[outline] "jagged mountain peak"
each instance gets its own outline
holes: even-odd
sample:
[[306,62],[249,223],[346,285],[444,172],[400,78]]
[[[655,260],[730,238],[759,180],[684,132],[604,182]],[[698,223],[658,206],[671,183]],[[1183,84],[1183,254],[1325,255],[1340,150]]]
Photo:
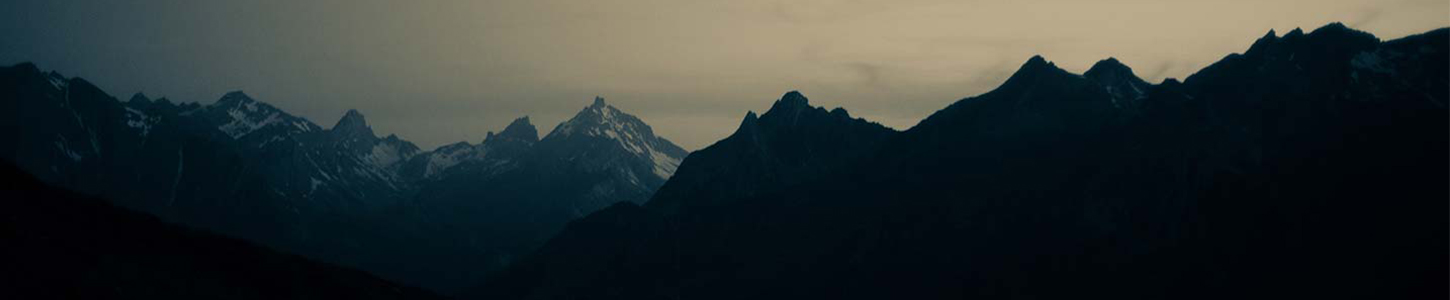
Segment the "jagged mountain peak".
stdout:
[[809,106],[808,100],[802,93],[797,90],[793,90],[784,94],[780,99],[779,103],[795,106]]
[[[586,107],[570,119],[557,126],[546,138],[550,136],[558,136],[562,137],[569,136],[579,133],[590,136],[607,135],[611,128],[626,129],[643,129],[648,130],[648,126],[632,115],[625,113],[614,107],[605,103],[603,97],[596,97],[591,105]],[[511,127],[519,123],[527,124],[527,119],[522,118],[510,124]],[[526,127],[519,126],[520,129],[533,126],[529,125]]]
[[514,120],[502,131],[497,135],[504,137],[521,139],[529,141],[536,141],[539,139],[537,129],[530,121],[529,116],[524,116]]
[[1295,38],[1300,37],[1304,35],[1304,31],[1300,28],[1296,27],[1296,28],[1292,30],[1288,33],[1283,36],[1283,38]]
[[[851,117],[844,108],[827,109],[810,106],[808,100],[799,91],[790,91],[774,102],[770,110],[759,116],[753,111],[747,112],[736,131],[726,138],[691,154],[682,165],[681,174],[667,182],[647,205],[674,213],[688,206],[706,206],[732,201],[735,197],[751,195],[813,178],[817,174],[829,173],[829,166],[855,158],[874,149],[881,141],[897,132],[879,124]],[[697,192],[708,196],[688,195]]]
[[514,156],[526,151],[539,141],[537,130],[530,122],[528,116],[524,116],[513,121],[502,131],[497,133],[489,132],[482,143],[480,145],[483,150],[494,156]]
[[327,131],[333,144],[342,149],[348,149],[352,151],[365,152],[374,147],[379,141],[363,115],[355,109],[350,109],[344,115],[332,128]]
[[590,108],[602,108],[606,106],[607,106],[607,104],[602,96],[596,96],[594,99],[593,103],[591,104]]
[[1035,55],[1028,60],[1012,75],[1008,79],[1003,85],[1003,87],[1009,87],[1029,84],[1038,80],[1046,76],[1052,76],[1071,75],[1070,73],[1058,67],[1052,62],[1039,55]]
[[1134,104],[1138,98],[1145,96],[1150,84],[1135,75],[1131,68],[1121,63],[1115,58],[1111,57],[1098,62],[1084,74],[1084,77],[1097,82],[1104,87],[1113,99],[1113,104],[1118,107]]
[[283,129],[288,135],[303,132],[320,131],[321,127],[305,119],[293,116],[267,103],[254,99],[242,91],[238,90],[227,93],[215,102],[195,111],[189,111],[183,114],[201,113],[207,119],[218,124],[217,128],[234,139],[239,139],[261,129],[277,126]]
[[1034,55],[1019,68],[1016,74],[1058,71],[1064,71],[1059,68],[1053,62],[1046,60],[1042,55]]
[[546,136],[540,142],[545,151],[562,152],[569,152],[574,154],[560,154],[564,157],[587,156],[609,152],[622,153],[644,160],[653,166],[653,173],[663,179],[671,176],[679,162],[688,152],[669,141],[655,135],[651,127],[636,117],[605,103],[602,97],[596,97],[593,103],[570,119],[559,124]]
[[256,102],[256,100],[248,95],[242,90],[235,90],[227,93],[217,100],[216,104],[226,105],[229,104],[243,104],[247,103]]
[[[742,129],[747,124],[764,123],[769,127],[812,126],[808,123],[824,120],[831,120],[843,122],[848,122],[854,120],[865,122],[864,120],[855,119],[843,108],[839,107],[829,110],[822,107],[811,106],[808,99],[801,92],[793,90],[784,94],[779,100],[775,101],[770,109],[757,117],[753,112],[749,112],[742,122]],[[808,121],[801,121],[808,118]]]
[[1371,48],[1381,42],[1379,38],[1369,33],[1350,28],[1341,23],[1335,22],[1320,27],[1306,34],[1302,28],[1296,28],[1280,37],[1276,37],[1273,30],[1253,43],[1244,55],[1252,57],[1260,57],[1264,55],[1279,55],[1290,52],[1299,51],[1314,51],[1308,48],[1320,48],[1329,45],[1340,48],[1359,49]]
[[148,103],[152,101],[152,100],[143,93],[141,92],[137,92],[127,101],[129,102],[142,103]]
[[798,91],[792,90],[781,96],[765,114],[770,114],[774,112],[782,113],[787,112],[794,112],[811,108],[808,98]]
[[1112,77],[1131,76],[1136,78],[1131,68],[1125,65],[1115,58],[1113,57],[1109,57],[1094,64],[1088,71],[1084,73],[1084,77],[1093,78]]
[[800,114],[809,111],[819,109],[810,105],[808,98],[798,91],[792,90],[782,95],[780,99],[776,100],[770,108],[759,117],[762,119],[793,119],[798,118]]
[[742,121],[742,127],[747,126],[747,124],[751,125],[755,124],[758,120],[758,115],[753,111],[748,111]]
[[237,90],[225,94],[215,102],[207,106],[211,108],[217,108],[231,110],[239,110],[247,114],[260,114],[281,113],[282,111],[265,102],[257,100],[241,90]]
[[1306,35],[1307,38],[1313,40],[1321,40],[1322,42],[1341,43],[1349,45],[1354,45],[1377,44],[1381,42],[1379,38],[1370,33],[1350,28],[1339,22],[1334,22],[1318,28]]
[[366,129],[371,130],[367,123],[364,115],[354,109],[349,109],[341,119],[336,124],[332,129],[334,131],[349,131]]

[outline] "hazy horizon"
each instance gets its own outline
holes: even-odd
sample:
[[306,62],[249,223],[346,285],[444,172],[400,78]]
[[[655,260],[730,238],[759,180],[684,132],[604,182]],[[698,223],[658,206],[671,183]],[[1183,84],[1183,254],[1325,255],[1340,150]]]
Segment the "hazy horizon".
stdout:
[[487,131],[498,131],[515,118],[528,115],[543,135],[590,103],[595,95],[650,124],[658,134],[694,151],[729,135],[747,111],[763,112],[782,93],[799,89],[815,106],[844,107],[855,116],[903,130],[949,103],[993,89],[1030,56],[1041,55],[1069,71],[1080,73],[1099,60],[1115,56],[1149,82],[1185,77],[1231,53],[1241,52],[1267,31],[1311,30],[1336,21],[1388,40],[1450,26],[1450,3],[1443,1],[1111,1],[1091,3],[1076,1],[917,1],[883,4],[860,1],[749,1],[722,3],[679,3],[647,0],[566,4],[553,1],[527,1],[399,3],[386,1],[245,2],[131,1],[125,4],[26,0],[5,11],[2,32],[11,39],[0,47],[0,63],[34,62],[44,70],[85,78],[122,100],[137,92],[181,102],[210,103],[235,89],[329,128],[349,109],[361,110],[378,135],[396,134],[426,149],[460,141],[479,143]]

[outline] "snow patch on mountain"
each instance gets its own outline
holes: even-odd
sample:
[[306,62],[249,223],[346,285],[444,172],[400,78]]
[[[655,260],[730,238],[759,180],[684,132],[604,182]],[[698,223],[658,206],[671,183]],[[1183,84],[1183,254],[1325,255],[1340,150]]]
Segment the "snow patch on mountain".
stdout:
[[670,178],[677,169],[683,158],[676,157],[672,157],[662,152],[650,148],[650,152],[649,154],[653,163],[653,172],[658,176],[664,179]]
[[654,135],[651,128],[636,117],[623,112],[605,102],[602,97],[596,97],[594,103],[569,120],[557,126],[550,134],[552,139],[566,139],[576,135],[591,138],[599,138],[611,140],[624,150],[639,159],[650,164],[654,174],[663,179],[667,179],[673,174],[684,155],[671,156],[667,153],[684,151],[668,148],[679,148],[669,142]]
[[481,150],[474,146],[466,143],[461,142],[455,144],[442,147],[433,152],[428,154],[426,163],[423,174],[423,178],[432,178],[461,163],[473,159],[482,158],[486,152]]
[[52,71],[48,73],[47,79],[51,86],[59,90],[65,90],[68,86],[67,82],[64,76],[58,73]]
[[1350,63],[1354,68],[1366,70],[1377,73],[1387,74],[1393,76],[1397,72],[1388,61],[1399,54],[1391,51],[1385,51],[1385,55],[1390,57],[1383,57],[1380,51],[1374,52],[1364,52],[1360,53],[1353,58]]
[[396,163],[411,158],[411,153],[406,153],[395,144],[385,143],[377,143],[364,158],[366,160],[374,166],[378,168],[387,168],[392,166]]
[[199,113],[206,115],[217,125],[217,129],[234,139],[241,139],[255,132],[271,126],[287,126],[285,135],[289,135],[320,130],[320,127],[305,119],[292,116],[266,103],[254,100],[238,90],[225,95],[215,103],[196,110],[183,112],[183,117]]
[[126,107],[127,114],[126,117],[126,123],[129,127],[137,129],[139,132],[140,136],[144,137],[148,136],[153,124],[156,121],[143,112],[134,108]]
[[84,157],[80,154],[71,150],[67,145],[67,140],[62,136],[58,136],[59,138],[55,143],[56,147],[64,154],[72,160],[76,162],[80,162]]
[[219,127],[219,129],[230,136],[234,139],[238,139],[244,136],[267,126],[281,121],[280,113],[273,112],[261,120],[254,120],[247,114],[239,109],[233,108],[227,112],[232,117],[232,121]]

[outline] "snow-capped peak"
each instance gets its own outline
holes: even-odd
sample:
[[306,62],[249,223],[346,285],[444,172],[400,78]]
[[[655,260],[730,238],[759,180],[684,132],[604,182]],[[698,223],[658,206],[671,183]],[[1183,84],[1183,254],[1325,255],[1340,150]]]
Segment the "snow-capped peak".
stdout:
[[604,97],[596,97],[591,105],[585,108],[572,118],[558,125],[544,140],[552,140],[556,142],[577,139],[593,140],[606,139],[636,157],[653,165],[653,173],[662,178],[670,177],[687,152],[667,140],[655,136],[651,127],[636,117],[621,111],[605,102]]
[[240,139],[256,131],[273,126],[286,126],[286,132],[293,133],[317,131],[320,127],[307,120],[290,115],[268,104],[254,99],[241,91],[234,91],[226,94],[216,102],[203,108],[203,113],[219,124],[217,128],[234,139]]
[[349,109],[345,114],[330,130],[335,133],[342,133],[346,134],[357,133],[365,133],[369,136],[373,136],[372,131],[365,118],[361,113],[354,109]]

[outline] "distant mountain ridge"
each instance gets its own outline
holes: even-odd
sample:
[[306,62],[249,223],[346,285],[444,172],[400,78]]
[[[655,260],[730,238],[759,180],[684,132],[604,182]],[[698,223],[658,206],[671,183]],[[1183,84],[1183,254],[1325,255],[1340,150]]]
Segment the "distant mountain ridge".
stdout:
[[[426,151],[395,135],[378,137],[362,113],[350,109],[330,129],[293,115],[239,91],[229,92],[212,104],[180,103],[136,94],[121,102],[81,79],[41,72],[31,63],[0,69],[5,123],[0,132],[7,140],[0,148],[7,159],[46,182],[110,200],[119,205],[159,215],[166,220],[212,230],[335,263],[357,267],[392,279],[445,292],[477,282],[482,274],[531,249],[568,220],[619,201],[643,202],[667,179],[687,152],[664,139],[655,136],[647,124],[599,100],[561,126],[593,130],[577,134],[559,130],[541,139],[527,117],[519,118],[497,134],[489,132],[480,144],[462,142]],[[563,217],[525,224],[538,238],[517,238],[475,233],[499,230],[468,227],[478,225],[469,215],[436,214],[458,204],[488,198],[488,203],[511,203],[540,198],[547,193],[551,202],[536,208],[564,212]],[[470,187],[510,174],[536,174],[535,181],[577,181],[583,192],[561,195],[553,187],[569,182],[535,183],[530,190],[513,189],[507,194],[450,193],[448,184]],[[504,205],[498,213],[528,216],[533,210],[511,212],[505,209],[524,207]],[[569,148],[586,144],[590,152],[565,151]],[[467,194],[468,199],[443,199],[437,197]],[[562,167],[556,160],[588,168]],[[608,175],[599,171],[626,170]]]

